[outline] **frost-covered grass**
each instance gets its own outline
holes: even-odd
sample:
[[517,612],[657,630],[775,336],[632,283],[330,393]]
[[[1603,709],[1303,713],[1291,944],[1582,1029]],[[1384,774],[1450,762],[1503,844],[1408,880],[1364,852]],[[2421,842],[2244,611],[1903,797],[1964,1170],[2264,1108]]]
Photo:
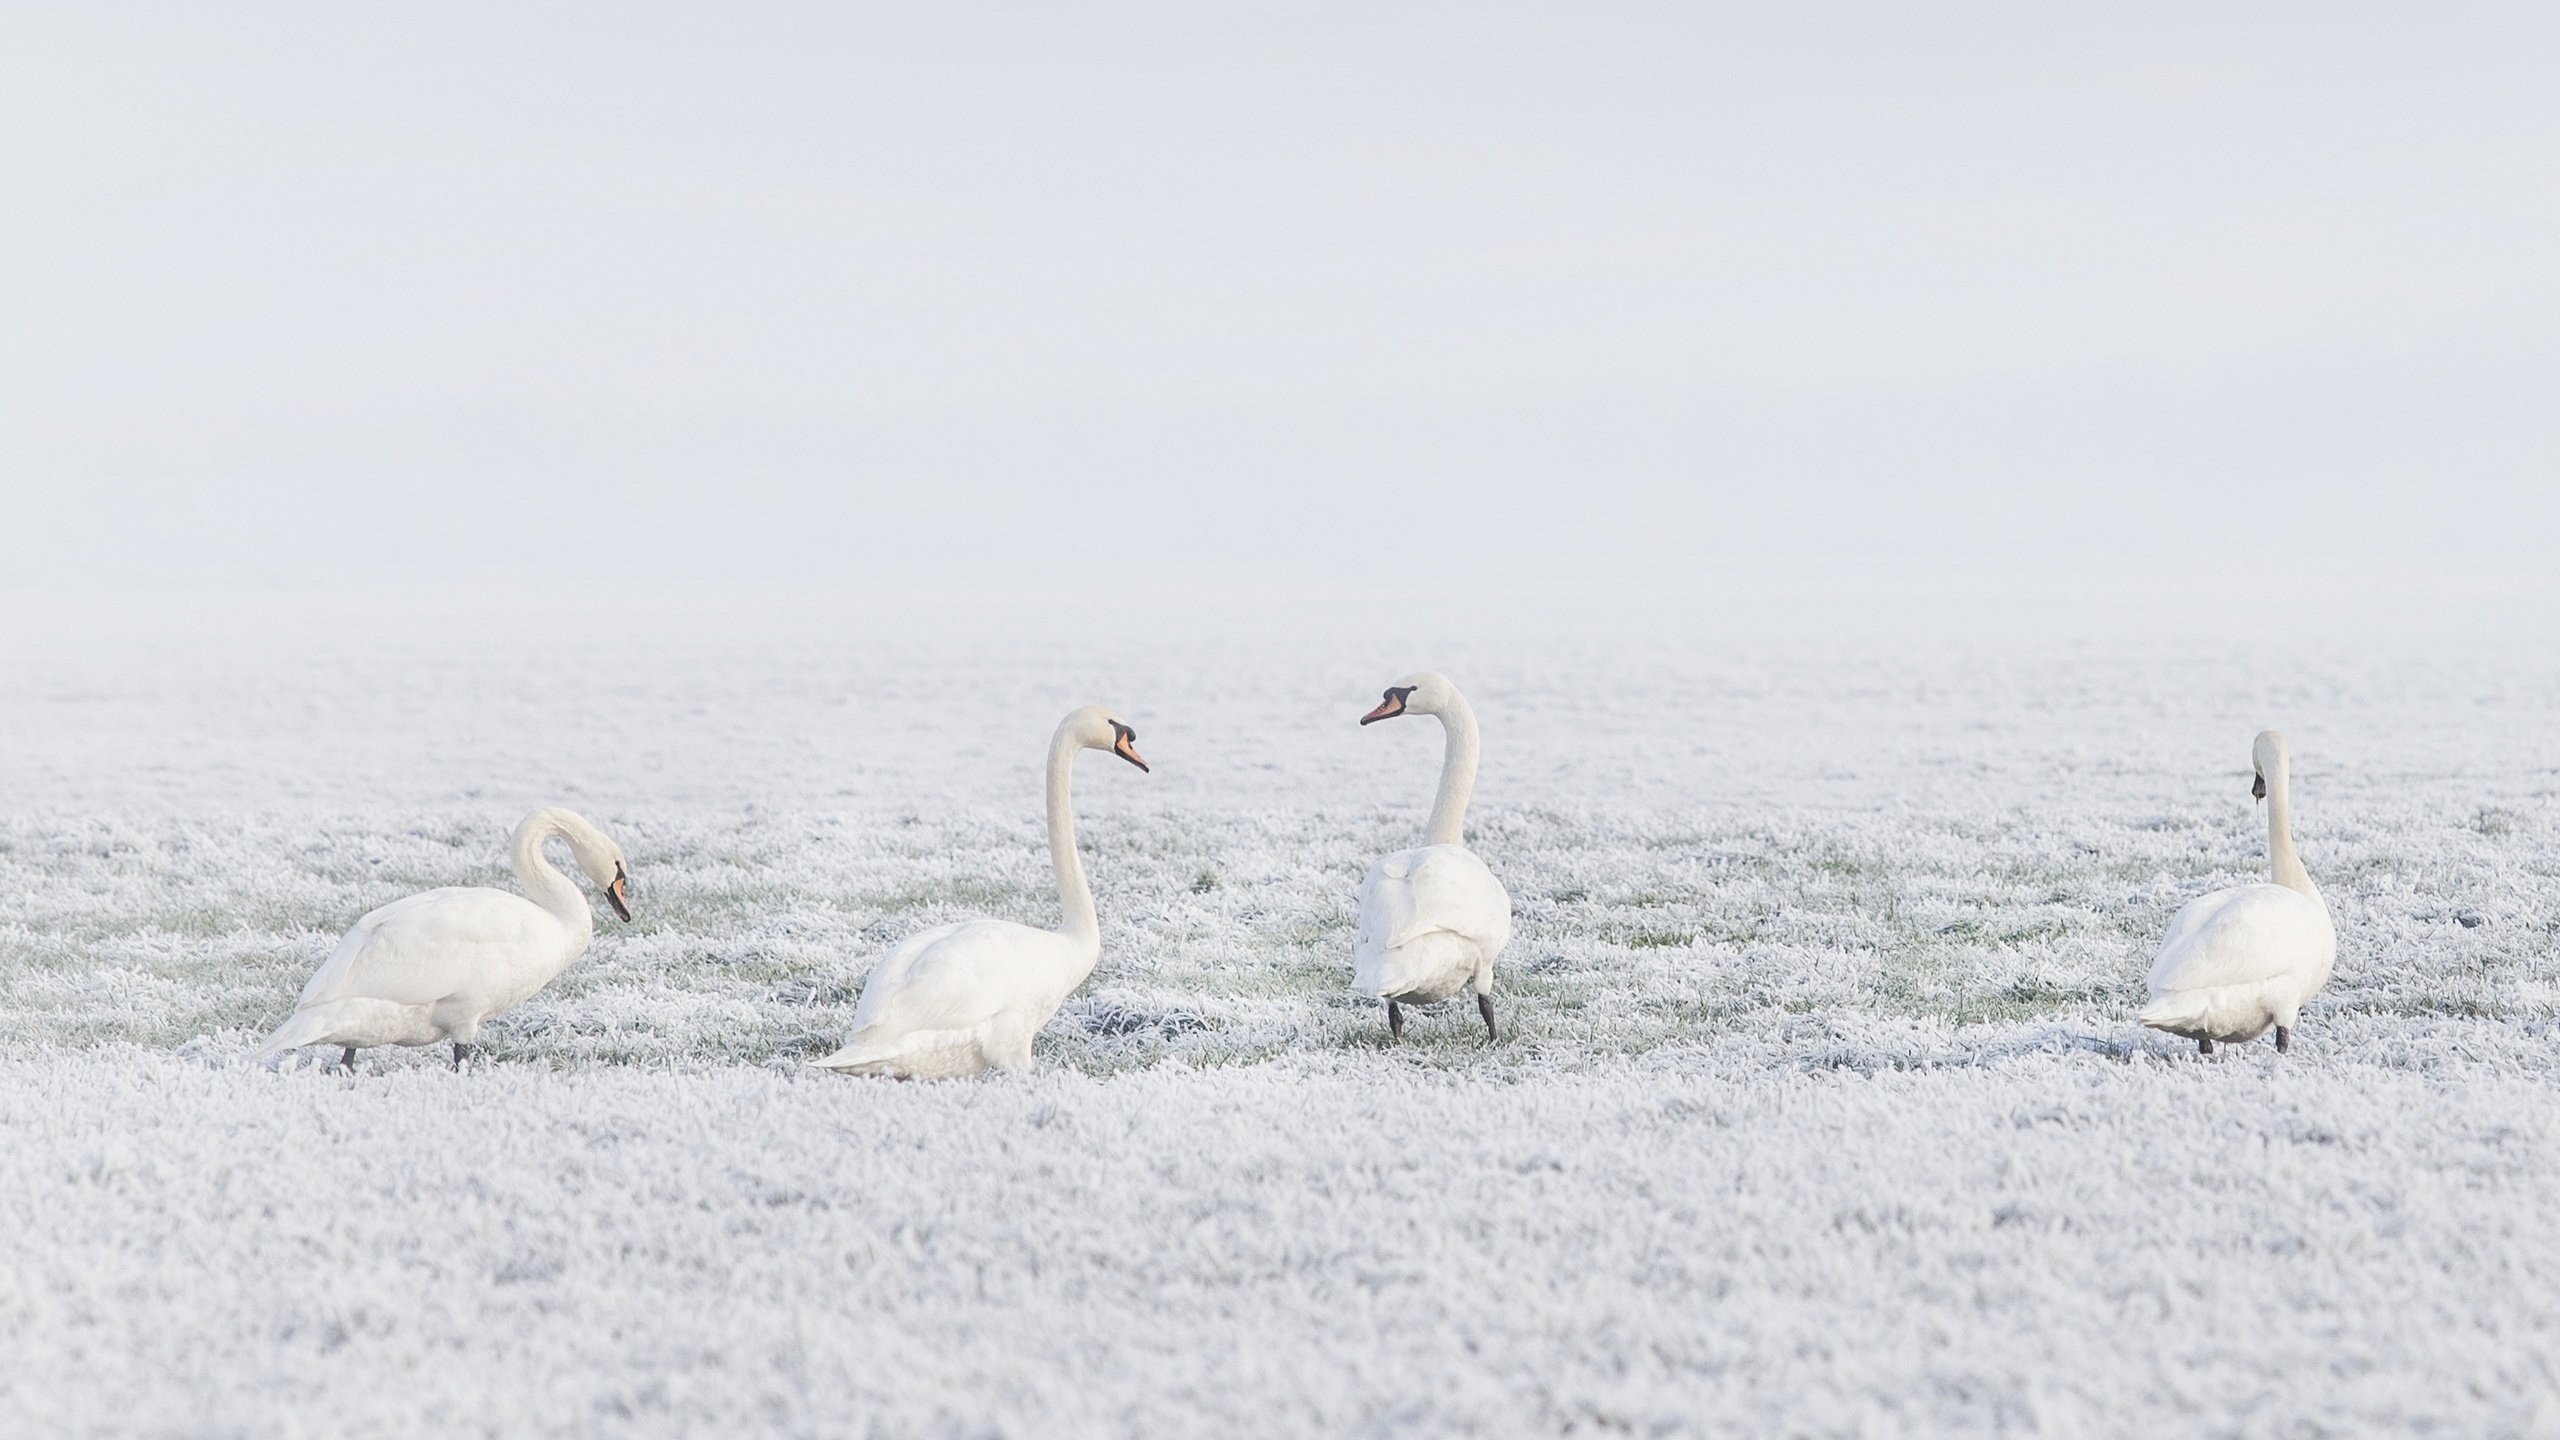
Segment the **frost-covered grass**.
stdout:
[[[9,1433],[1523,1433],[2110,1431],[2526,1433],[2560,1423],[2560,984],[2560,650],[2542,642],[2258,644],[1376,633],[1366,616],[1292,611],[1144,638],[785,608],[646,615],[598,638],[558,613],[304,613],[276,604],[108,612],[19,600],[0,614],[0,1224],[13,1234],[0,1296],[0,1430]],[[496,1063],[458,1076],[429,1053],[369,1052],[355,1077],[239,1065],[349,920],[426,885],[499,882],[513,820],[551,800],[582,808],[631,851],[638,918],[491,1033]],[[1087,760],[1078,790],[1106,953],[1023,1077],[927,1088],[851,1081],[800,1066],[840,1038],[869,961],[914,929],[979,912],[1046,924],[1053,906],[1037,811],[1040,746],[1060,712],[1091,700],[1125,708],[1157,773]],[[1353,886],[1369,858],[1416,838],[1439,750],[1429,721],[1354,727],[1382,684],[1424,663],[1450,670],[1484,714],[1488,749],[1471,833],[1518,906],[1497,1047],[1456,1007],[1419,1017],[1402,1047],[1345,984]],[[2129,1023],[2156,934],[2187,897],[2262,872],[2246,746],[2271,723],[2295,739],[2301,844],[2340,921],[2342,961],[2285,1062],[2251,1046],[2207,1062]]]

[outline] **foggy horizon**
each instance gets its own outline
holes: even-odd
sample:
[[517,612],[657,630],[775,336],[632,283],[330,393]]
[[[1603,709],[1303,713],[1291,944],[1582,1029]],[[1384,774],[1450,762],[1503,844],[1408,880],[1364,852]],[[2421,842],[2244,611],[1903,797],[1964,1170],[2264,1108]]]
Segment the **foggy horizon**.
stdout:
[[453,592],[594,587],[698,593],[1274,593],[1714,595],[1740,588],[2036,594],[2304,582],[2329,591],[2547,593],[2557,523],[2560,101],[2547,81],[2557,22],[2539,10],[1860,8],[1583,13],[1442,7],[1223,15],[1124,6],[1093,13],[559,8],[404,15],[271,6],[222,15],[149,5],[17,12],[0,27],[0,173],[18,221],[0,233],[0,302],[13,319],[0,388],[0,589]]

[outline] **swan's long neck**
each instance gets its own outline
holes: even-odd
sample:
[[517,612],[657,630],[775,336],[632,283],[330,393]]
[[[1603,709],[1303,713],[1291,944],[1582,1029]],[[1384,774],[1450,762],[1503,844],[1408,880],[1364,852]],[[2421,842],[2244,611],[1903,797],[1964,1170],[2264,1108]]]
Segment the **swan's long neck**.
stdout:
[[1097,913],[1076,845],[1071,799],[1071,776],[1080,743],[1063,727],[1054,738],[1048,758],[1046,803],[1050,845],[1064,919],[1063,932],[1098,950],[1099,936]]
[[566,838],[567,832],[555,819],[537,813],[519,826],[512,840],[512,862],[520,887],[529,899],[556,918],[573,935],[581,952],[594,933],[593,910],[574,882],[551,864],[544,852],[544,844],[553,837]]
[[1453,692],[1439,713],[1445,734],[1444,762],[1438,791],[1428,824],[1426,845],[1463,844],[1464,821],[1478,767],[1480,744],[1477,722],[1466,700]]
[[2289,765],[2279,765],[2269,781],[2268,799],[2269,847],[2273,882],[2317,899],[2321,898],[2298,855],[2291,829]]

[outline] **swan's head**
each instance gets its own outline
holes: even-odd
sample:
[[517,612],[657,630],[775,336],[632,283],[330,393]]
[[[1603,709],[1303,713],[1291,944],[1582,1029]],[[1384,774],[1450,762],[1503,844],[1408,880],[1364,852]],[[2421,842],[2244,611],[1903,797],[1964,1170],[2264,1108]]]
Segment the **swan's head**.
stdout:
[[1145,772],[1151,769],[1136,748],[1135,730],[1108,708],[1096,706],[1080,709],[1070,714],[1062,725],[1060,733],[1082,748],[1106,751],[1117,755]]
[[2253,745],[2253,799],[2264,800],[2268,793],[2268,777],[2272,774],[2283,780],[2289,765],[2289,753],[2285,739],[2280,732],[2270,730],[2258,734]]
[[540,813],[536,818],[548,821],[550,828],[567,842],[580,868],[605,894],[618,918],[626,922],[631,920],[627,858],[621,846],[584,817],[572,811],[554,808]]
[[1453,685],[1446,677],[1436,672],[1423,672],[1405,677],[1386,689],[1381,703],[1361,718],[1362,725],[1407,714],[1435,715],[1442,713],[1456,693]]

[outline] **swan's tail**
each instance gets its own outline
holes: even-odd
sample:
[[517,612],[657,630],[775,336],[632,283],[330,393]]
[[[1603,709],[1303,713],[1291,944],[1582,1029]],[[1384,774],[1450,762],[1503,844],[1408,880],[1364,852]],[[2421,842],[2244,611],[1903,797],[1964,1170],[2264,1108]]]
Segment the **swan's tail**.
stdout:
[[866,1073],[868,1068],[888,1058],[872,1052],[871,1047],[849,1044],[825,1056],[809,1061],[811,1067],[851,1073]]
[[1412,936],[1391,947],[1360,946],[1355,950],[1352,989],[1373,997],[1429,996],[1434,1001],[1464,987],[1486,969],[1478,945],[1454,931],[1440,930]]
[[855,1075],[883,1075],[906,1079],[936,1079],[969,1074],[985,1067],[985,1060],[973,1031],[921,1031],[889,1038],[867,1033],[855,1033],[839,1050],[810,1062],[815,1067]]
[[351,996],[299,1008],[251,1054],[252,1061],[263,1061],[297,1047],[322,1044],[367,1047],[381,1045],[422,1045],[451,1037],[435,1023],[427,1008],[371,997]]
[[2210,991],[2170,992],[2155,998],[2139,1012],[2137,1017],[2141,1025],[2173,1034],[2192,1035],[2206,1028],[2212,1017],[2215,997]]
[[265,1062],[295,1048],[322,1043],[330,1039],[334,1018],[323,1009],[297,1010],[248,1057],[253,1062]]

